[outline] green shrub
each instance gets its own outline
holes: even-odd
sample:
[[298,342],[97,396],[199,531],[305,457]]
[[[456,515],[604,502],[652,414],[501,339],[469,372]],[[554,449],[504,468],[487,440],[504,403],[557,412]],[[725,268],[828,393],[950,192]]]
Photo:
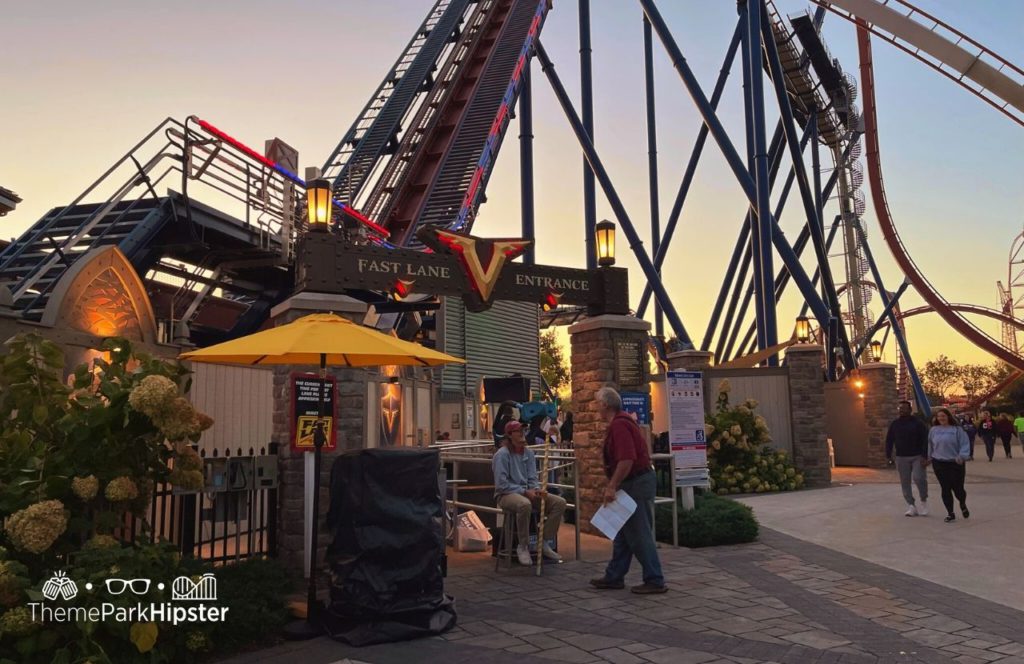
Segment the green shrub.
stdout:
[[[759,526],[751,508],[727,498],[723,498],[711,493],[696,496],[695,509],[688,511],[679,506],[678,513],[679,544],[690,548],[745,543],[755,541],[758,535]],[[672,543],[671,507],[667,505],[658,505],[656,539],[662,542]]]
[[214,651],[226,654],[249,649],[275,639],[290,616],[286,606],[286,597],[294,588],[294,579],[282,564],[275,560],[261,559],[253,559],[219,568],[216,573],[218,584],[218,605],[229,608],[226,621],[215,625],[211,638]]

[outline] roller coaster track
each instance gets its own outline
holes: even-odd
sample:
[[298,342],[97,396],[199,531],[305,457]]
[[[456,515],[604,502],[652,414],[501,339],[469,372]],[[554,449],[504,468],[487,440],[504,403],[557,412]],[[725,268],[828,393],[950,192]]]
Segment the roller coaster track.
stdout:
[[[1007,348],[962,316],[942,297],[924,276],[910,256],[895,227],[886,196],[881,168],[870,30],[866,18],[856,17],[863,98],[867,171],[872,197],[882,234],[896,262],[921,296],[945,322],[976,346],[1020,371],[1024,371],[1024,357]],[[901,16],[881,3],[870,0],[832,0],[827,6],[840,5],[850,10],[856,9],[878,21],[883,9],[895,15]],[[920,28],[908,27],[899,28],[894,20],[889,26],[907,39],[920,39]],[[975,67],[967,66],[965,76],[974,76]],[[1024,101],[1016,99],[1014,106],[1024,110]],[[978,71],[994,71],[1001,76],[1000,72],[989,66],[987,70],[978,67]],[[900,4],[910,7],[907,3],[898,0]],[[915,21],[911,21],[915,27],[920,25]],[[1007,93],[1007,106],[1011,96]],[[898,31],[906,28],[906,33]]]
[[905,52],[966,89],[1018,124],[1024,126],[1024,70],[953,27],[905,0],[810,0],[815,3],[856,24],[860,30],[865,30]]

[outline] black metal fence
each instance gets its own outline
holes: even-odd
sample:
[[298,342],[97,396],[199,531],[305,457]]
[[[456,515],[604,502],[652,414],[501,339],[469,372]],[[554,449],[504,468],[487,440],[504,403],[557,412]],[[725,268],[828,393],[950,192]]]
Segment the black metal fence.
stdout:
[[277,550],[277,528],[278,496],[276,444],[270,450],[249,448],[247,455],[239,448],[235,454],[214,452],[210,455],[203,453],[206,488],[199,492],[182,492],[165,483],[157,486],[148,512],[144,520],[126,513],[117,536],[124,541],[134,541],[140,537],[151,542],[165,541],[174,543],[183,556],[196,558],[217,564],[225,564],[255,557],[275,557]]

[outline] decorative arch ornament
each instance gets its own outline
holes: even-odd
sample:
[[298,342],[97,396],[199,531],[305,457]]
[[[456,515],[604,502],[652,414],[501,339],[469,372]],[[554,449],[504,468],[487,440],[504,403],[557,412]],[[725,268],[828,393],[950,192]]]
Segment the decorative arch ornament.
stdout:
[[150,344],[157,342],[157,328],[155,315],[143,281],[125,255],[114,245],[94,249],[78,260],[60,279],[49,298],[41,320],[45,326],[76,329],[101,337],[120,336]]

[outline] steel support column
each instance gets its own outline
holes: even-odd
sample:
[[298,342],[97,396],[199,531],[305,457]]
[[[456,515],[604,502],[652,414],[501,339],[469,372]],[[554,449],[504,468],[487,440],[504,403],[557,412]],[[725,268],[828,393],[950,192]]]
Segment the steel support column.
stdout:
[[[750,75],[748,94],[750,98],[749,113],[754,143],[751,175],[755,178],[757,225],[751,227],[752,250],[755,261],[755,294],[764,319],[758,330],[759,351],[774,346],[778,341],[774,288],[770,288],[774,274],[770,217],[771,212],[770,191],[768,171],[762,60],[761,0],[749,0],[746,4],[748,37],[746,45],[749,60],[748,69]],[[787,124],[783,124],[791,144],[795,146],[799,139],[792,135]],[[767,361],[768,366],[778,366],[778,357],[773,355]],[[760,256],[760,267],[757,260]]]
[[[702,122],[690,157],[665,227],[654,261],[656,268],[661,270],[680,217],[685,200],[695,175],[698,164],[709,133],[708,125]],[[711,97],[711,107],[716,111],[741,41],[743,22],[738,22],[728,49]],[[649,284],[644,288],[637,311],[638,318],[644,316],[652,294],[652,290]]]
[[[745,168],[742,160],[699,85],[653,0],[638,0],[667,51],[673,63],[709,128],[710,133],[714,137],[751,205],[757,205],[756,185]],[[772,234],[771,239],[782,260],[790,270],[805,299],[809,301],[816,318],[827,325],[831,313],[812,285],[809,276],[802,266],[775,220],[769,216]]]
[[[652,251],[657,258],[660,243],[660,214],[659,205],[657,143],[654,70],[653,55],[653,38],[651,26],[648,20],[644,16],[643,27],[645,78],[647,133],[648,145],[649,188],[652,244]],[[659,303],[655,302],[655,334],[659,339],[664,337],[663,315]],[[661,272],[656,263],[655,268]]]
[[906,278],[888,303],[882,313],[875,322],[868,330],[861,345],[857,349],[854,355],[855,359],[859,359],[863,353],[869,346],[873,337],[888,320],[890,315],[895,313],[895,309],[901,297],[908,289],[911,284]]
[[[917,371],[909,351],[905,336],[900,328],[894,313],[890,310],[889,314],[890,326],[899,346],[901,354],[906,364],[912,383],[920,411],[929,418],[931,414],[931,407]],[[880,297],[888,310],[890,299],[886,291],[872,253],[864,235],[861,234],[861,243]]]
[[618,195],[598,154],[570,100],[541,42],[537,41],[537,57],[561,107],[572,127],[583,149],[588,162],[594,172],[628,242],[647,279],[651,282],[656,296],[675,335],[685,346],[693,346],[690,338],[670,299],[650,258],[644,249],[640,238]]
[[[579,40],[581,87],[581,103],[582,125],[590,142],[594,141],[593,99],[590,0],[579,0]],[[596,197],[594,173],[588,160],[584,158],[583,184],[586,260],[587,269],[595,269],[597,265],[595,230],[596,222]]]
[[533,59],[529,59],[522,73],[519,106],[521,186],[521,213],[522,237],[532,242],[524,253],[523,263],[530,265],[535,264],[535,217],[534,194],[533,145],[532,92],[530,65]]
[[[797,182],[821,276],[822,291],[835,321],[829,324],[829,329],[835,332],[839,338],[845,366],[854,367],[854,361],[845,329],[839,319],[840,308],[825,246],[823,228],[819,213],[818,199],[812,189],[799,148],[796,126],[776,43],[770,25],[766,7],[761,0],[751,0],[752,4],[758,4],[758,13],[762,20],[761,29],[780,113],[780,118],[784,126],[791,158],[795,169]],[[834,353],[829,347],[830,376],[834,376]]]

